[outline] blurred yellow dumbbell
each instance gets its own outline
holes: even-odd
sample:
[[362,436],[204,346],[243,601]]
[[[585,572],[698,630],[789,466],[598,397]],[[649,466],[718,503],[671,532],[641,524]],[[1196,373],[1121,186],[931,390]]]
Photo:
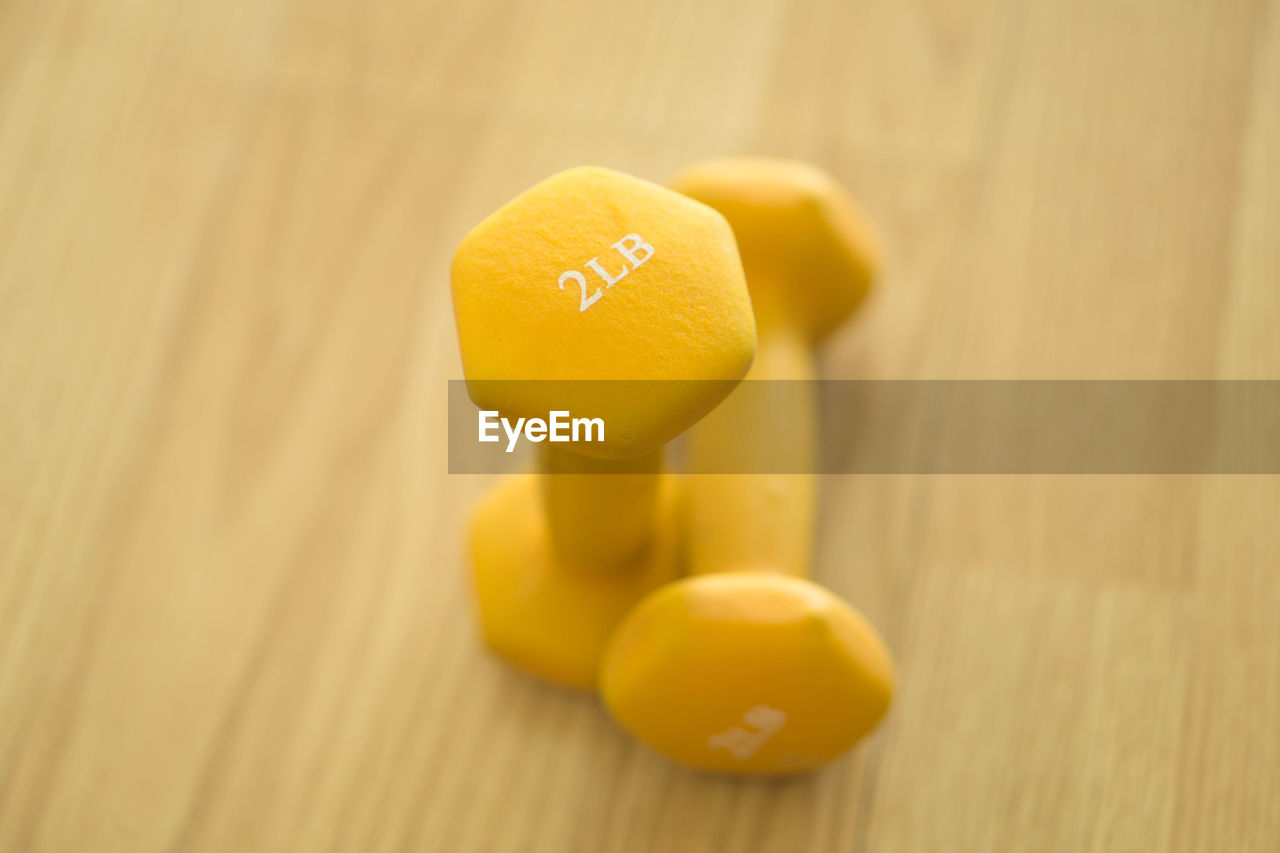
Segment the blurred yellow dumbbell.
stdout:
[[739,774],[782,774],[808,771],[843,753],[876,725],[889,705],[893,682],[892,660],[881,639],[859,614],[833,594],[811,581],[780,574],[734,572],[690,577],[667,585],[648,595],[621,623],[606,653],[601,676],[601,690],[612,715],[632,734],[677,762],[700,769]]
[[[701,475],[688,483],[690,577],[665,586],[647,596],[618,627],[602,664],[601,687],[606,705],[624,728],[674,760],[701,769],[740,774],[785,774],[810,770],[842,754],[875,726],[889,708],[894,684],[893,660],[881,638],[855,610],[821,586],[800,577],[808,572],[814,517],[814,483],[810,473]],[[748,379],[808,380],[814,377],[812,347],[859,305],[878,269],[878,240],[850,198],[824,173],[805,165],[775,160],[721,160],[695,166],[672,181],[673,187],[722,211],[736,232],[756,313],[761,348]],[[736,445],[749,458],[757,442],[806,472],[812,464],[815,418],[811,385],[800,381],[785,412],[753,411],[751,399],[735,409],[736,400],[759,393],[744,386],[690,433],[690,451],[696,470],[700,457]]]
[[557,410],[603,423],[601,429],[570,443],[551,444],[544,430],[524,435],[541,445],[542,476],[510,477],[481,502],[472,518],[469,547],[481,625],[488,645],[511,662],[555,682],[586,689],[595,686],[600,656],[614,625],[644,594],[679,574],[674,482],[660,474],[661,446],[715,406],[746,373],[755,352],[754,319],[733,234],[721,213],[669,189],[610,170],[584,166],[551,176],[490,215],[465,237],[452,259],[451,283],[459,343],[469,395],[481,408],[511,419],[546,419]]

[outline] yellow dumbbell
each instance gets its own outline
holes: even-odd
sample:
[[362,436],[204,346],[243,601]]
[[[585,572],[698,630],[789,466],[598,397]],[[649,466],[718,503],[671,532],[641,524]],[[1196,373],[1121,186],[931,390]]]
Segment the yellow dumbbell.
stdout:
[[811,563],[815,483],[809,474],[814,464],[813,349],[862,303],[879,268],[881,251],[875,231],[853,201],[826,173],[806,164],[783,160],[725,159],[698,164],[672,179],[670,186],[721,211],[735,229],[759,328],[759,351],[747,380],[796,380],[738,391],[689,434],[690,456],[696,466],[719,455],[747,468],[755,462],[752,453],[771,453],[770,460],[799,473],[699,477],[691,481],[689,563],[692,574],[739,569],[756,565],[804,577]]
[[452,259],[451,284],[463,367],[472,401],[509,419],[546,419],[557,410],[604,425],[572,442],[553,444],[545,429],[524,436],[540,443],[542,475],[509,477],[478,505],[471,523],[469,547],[481,625],[489,646],[511,661],[554,682],[586,688],[595,686],[600,655],[615,624],[645,593],[678,575],[679,563],[675,482],[659,473],[661,446],[715,406],[747,372],[756,348],[751,304],[732,232],[721,213],[672,190],[613,171],[585,166],[551,176],[490,215],[465,237]]
[[[784,774],[811,770],[847,750],[877,724],[889,707],[894,683],[893,661],[882,639],[854,609],[827,590],[807,579],[814,521],[814,484],[810,473],[699,475],[688,483],[690,576],[649,594],[618,627],[602,665],[601,688],[608,709],[625,728],[672,759],[700,769],[743,774]],[[721,160],[696,166],[673,180],[673,187],[720,210],[735,229],[756,311],[760,348],[748,380],[810,380],[814,375],[812,348],[859,305],[876,274],[879,252],[875,234],[849,197],[824,173],[801,164],[771,160]],[[690,452],[696,470],[700,457],[733,445],[750,457],[757,442],[806,473],[811,470],[815,419],[811,385],[795,382],[785,412],[760,402],[769,398],[744,386],[690,433]]]

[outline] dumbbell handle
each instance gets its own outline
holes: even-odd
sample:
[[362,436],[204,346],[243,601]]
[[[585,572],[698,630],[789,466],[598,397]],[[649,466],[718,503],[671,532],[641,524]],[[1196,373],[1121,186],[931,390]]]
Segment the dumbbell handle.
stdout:
[[[817,429],[815,373],[811,344],[789,324],[772,324],[758,313],[758,346],[756,359],[744,383],[727,400],[689,431],[688,450],[691,471],[728,463],[743,471],[768,469],[787,473],[697,474],[687,484],[688,541],[687,550],[690,574],[751,570],[763,570],[807,577],[812,557],[816,507],[816,483],[813,476]],[[753,386],[753,381],[771,383]]]
[[631,460],[619,461],[599,460],[544,444],[541,456],[543,497],[550,541],[563,564],[586,571],[609,572],[631,568],[647,551],[655,530],[662,455],[660,450]]

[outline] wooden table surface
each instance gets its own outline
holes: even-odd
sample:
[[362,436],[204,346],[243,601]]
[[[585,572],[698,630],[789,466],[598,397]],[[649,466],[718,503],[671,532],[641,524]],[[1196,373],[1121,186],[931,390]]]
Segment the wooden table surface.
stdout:
[[446,276],[453,246],[488,211],[553,170],[590,161],[660,180],[695,157],[746,152],[805,157],[841,177],[885,230],[892,263],[876,301],[825,350],[826,376],[914,378],[1280,378],[1280,4],[1263,0],[1080,0],[653,2],[606,7],[598,2],[0,0],[0,851],[425,851],[1280,850],[1280,478],[1272,476],[834,476],[825,478],[816,578],[853,600],[885,634],[900,661],[900,693],[888,723],[848,758],[811,777],[785,782],[727,781],[674,768],[619,734],[595,701],[516,676],[479,647],[460,540],[466,509],[491,480],[446,473],[445,380],[461,376]]

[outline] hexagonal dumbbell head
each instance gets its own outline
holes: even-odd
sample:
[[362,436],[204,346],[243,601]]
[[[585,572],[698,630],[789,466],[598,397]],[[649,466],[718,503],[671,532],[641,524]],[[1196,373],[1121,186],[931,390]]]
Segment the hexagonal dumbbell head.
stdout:
[[802,329],[812,341],[819,341],[841,323],[862,301],[876,275],[881,255],[880,242],[872,225],[848,194],[826,173],[807,164],[786,160],[755,158],[732,158],[702,162],[677,175],[670,183],[675,190],[706,203],[725,215],[735,232],[759,321],[772,321]]
[[[578,452],[609,459],[631,458],[661,446],[710,410],[748,370],[755,348],[754,318],[732,230],[720,213],[685,196],[649,182],[601,168],[583,167],[561,172],[541,182],[489,216],[465,237],[453,258],[451,279],[458,335],[470,396],[482,408],[502,411],[505,416],[545,418],[550,410],[564,410],[605,421],[605,441],[572,445]],[[720,380],[724,382],[579,382],[575,380]],[[524,380],[574,380],[569,382],[530,382]]]
[[506,477],[477,507],[472,517],[469,541],[474,590],[484,638],[491,649],[520,668],[563,686],[586,689],[595,687],[601,654],[617,624],[642,596],[677,578],[680,566],[677,479],[666,475],[660,479],[654,541],[639,559],[623,571],[590,571],[568,566],[557,559],[549,539],[547,520],[535,474]]

